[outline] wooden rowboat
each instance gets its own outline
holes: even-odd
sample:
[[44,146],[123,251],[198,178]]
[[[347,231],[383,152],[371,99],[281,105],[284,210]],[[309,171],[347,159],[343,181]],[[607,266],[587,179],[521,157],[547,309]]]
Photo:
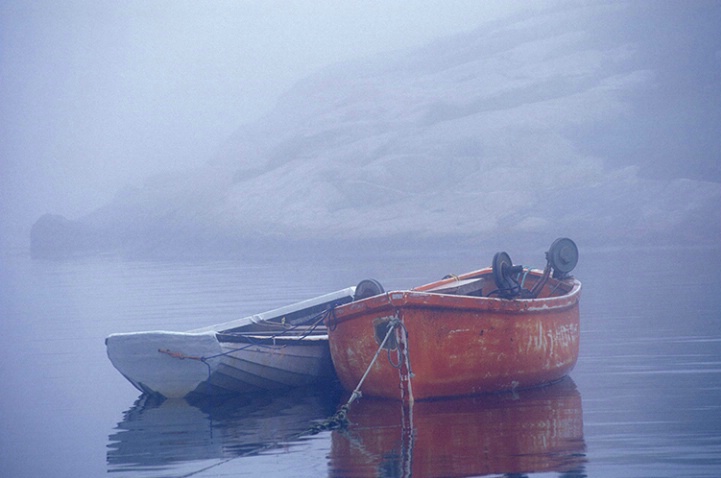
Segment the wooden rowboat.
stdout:
[[331,362],[326,328],[322,323],[323,316],[336,306],[353,300],[355,286],[253,316],[186,332],[156,331],[112,334],[106,338],[107,354],[115,368],[141,392],[173,399],[192,395],[206,395],[276,390],[333,380],[335,376]]
[[[339,379],[346,390],[360,390],[364,395],[413,401],[535,387],[557,381],[569,373],[577,361],[579,350],[579,303],[581,283],[568,274],[577,264],[578,250],[572,240],[563,238],[556,240],[547,254],[547,267],[542,271],[513,265],[507,253],[497,253],[491,267],[448,278],[412,289],[387,292],[375,281],[364,281],[356,288],[366,290],[369,297],[336,307],[327,318],[331,356]],[[377,354],[387,348],[387,354]]]

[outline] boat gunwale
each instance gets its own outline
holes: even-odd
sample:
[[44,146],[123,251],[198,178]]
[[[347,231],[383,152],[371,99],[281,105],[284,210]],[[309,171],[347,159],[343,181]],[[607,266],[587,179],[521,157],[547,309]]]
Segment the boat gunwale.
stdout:
[[216,338],[220,344],[242,344],[264,346],[291,346],[295,345],[306,346],[311,346],[321,344],[328,341],[328,334],[324,329],[321,333],[312,334],[303,336],[283,336],[279,335],[275,336],[261,335],[250,333],[233,335],[220,333],[216,334]]

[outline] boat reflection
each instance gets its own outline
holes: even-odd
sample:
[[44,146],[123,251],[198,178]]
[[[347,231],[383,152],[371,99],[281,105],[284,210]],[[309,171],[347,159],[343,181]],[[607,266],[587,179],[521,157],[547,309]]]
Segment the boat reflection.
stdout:
[[330,477],[358,476],[387,477],[456,477],[486,475],[514,475],[541,472],[557,472],[566,477],[585,476],[585,445],[583,434],[582,401],[574,382],[568,377],[560,382],[540,389],[520,391],[515,394],[492,395],[428,402],[418,402],[410,409],[404,409],[399,402],[373,399],[363,399],[353,404],[348,415],[351,425],[347,430],[333,433],[329,472]]
[[107,457],[108,470],[114,472],[143,472],[176,469],[182,464],[207,460],[219,460],[248,455],[280,445],[291,437],[300,435],[315,421],[324,419],[333,414],[339,399],[339,392],[330,393],[326,390],[297,389],[285,394],[273,395],[269,393],[249,394],[223,398],[208,398],[190,403],[183,399],[158,399],[144,395],[128,410],[109,438]]

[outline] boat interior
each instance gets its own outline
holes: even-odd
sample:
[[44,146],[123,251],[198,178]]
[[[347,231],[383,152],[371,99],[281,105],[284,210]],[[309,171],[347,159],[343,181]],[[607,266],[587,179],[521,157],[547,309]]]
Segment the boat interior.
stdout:
[[568,238],[560,238],[555,240],[546,253],[547,264],[543,271],[530,269],[521,265],[514,265],[507,252],[497,252],[493,259],[491,268],[459,276],[450,275],[438,282],[419,287],[413,290],[427,292],[480,297],[496,297],[504,299],[531,299],[562,296],[570,292],[573,286],[570,273],[575,267],[578,261],[578,250],[576,244]]
[[[460,277],[451,275],[446,277],[443,281],[419,287],[414,290],[432,293],[478,297],[523,298],[542,298],[563,296],[572,290],[573,285],[570,281],[547,278],[543,281],[543,271],[524,268],[523,270],[512,278],[511,287],[514,289],[502,288],[495,282],[492,271],[486,271],[476,275]],[[568,275],[567,279],[573,277]]]

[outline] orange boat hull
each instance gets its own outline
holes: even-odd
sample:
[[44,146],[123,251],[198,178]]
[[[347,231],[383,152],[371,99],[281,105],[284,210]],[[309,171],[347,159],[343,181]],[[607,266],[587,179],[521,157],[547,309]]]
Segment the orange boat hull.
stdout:
[[[403,398],[399,369],[398,348],[382,353],[368,371],[371,361],[379,348],[378,325],[397,318],[407,333],[407,348],[412,399],[419,400],[529,388],[557,381],[569,373],[577,361],[579,350],[579,301],[581,285],[576,279],[550,280],[537,299],[504,299],[487,297],[488,289],[479,297],[432,292],[445,284],[470,278],[489,279],[491,270],[485,269],[456,278],[438,282],[412,290],[390,292],[337,307],[327,321],[332,360],[341,383],[348,390],[354,390],[367,370],[368,374],[361,388],[363,395],[399,399]],[[540,271],[531,271],[528,278],[529,285],[540,279]]]

